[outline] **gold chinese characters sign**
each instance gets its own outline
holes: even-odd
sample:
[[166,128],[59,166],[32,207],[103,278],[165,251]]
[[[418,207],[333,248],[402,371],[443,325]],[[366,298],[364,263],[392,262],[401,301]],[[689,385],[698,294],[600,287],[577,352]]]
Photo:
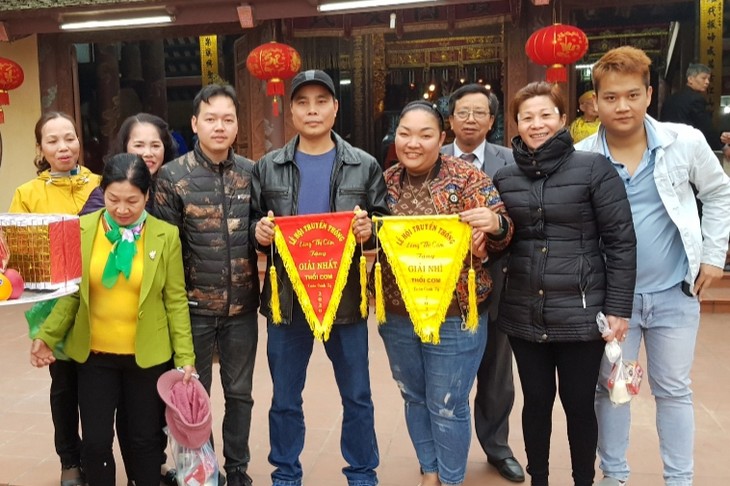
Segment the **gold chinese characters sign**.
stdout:
[[201,68],[201,72],[202,84],[205,86],[216,82],[219,78],[218,59],[218,41],[216,35],[209,35],[207,36],[200,36],[199,41],[200,46]]
[[709,67],[712,72],[712,81],[707,91],[708,100],[712,106],[717,106],[722,89],[723,61],[723,0],[700,0],[699,41],[700,59],[700,63]]

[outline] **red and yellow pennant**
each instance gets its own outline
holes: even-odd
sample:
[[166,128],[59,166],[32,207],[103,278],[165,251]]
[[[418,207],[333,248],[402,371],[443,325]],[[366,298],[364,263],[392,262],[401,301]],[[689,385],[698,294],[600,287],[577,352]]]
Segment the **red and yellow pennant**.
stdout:
[[[275,217],[275,244],[305,316],[316,339],[327,341],[330,333],[347,279],[356,244],[352,230],[353,212],[342,212],[282,217]],[[279,298],[272,285],[272,314],[276,315],[278,305],[273,302]]]
[[[391,267],[416,333],[424,343],[439,343],[439,330],[455,292],[455,288],[471,243],[471,230],[468,224],[459,221],[458,215],[437,216],[408,216],[372,217],[376,224],[379,241]],[[377,309],[382,298],[382,288],[379,284],[379,263],[376,263],[376,314],[381,324],[385,319],[384,312]],[[475,306],[470,304],[467,326],[475,330],[478,323]],[[473,293],[474,270],[470,270],[470,301]]]

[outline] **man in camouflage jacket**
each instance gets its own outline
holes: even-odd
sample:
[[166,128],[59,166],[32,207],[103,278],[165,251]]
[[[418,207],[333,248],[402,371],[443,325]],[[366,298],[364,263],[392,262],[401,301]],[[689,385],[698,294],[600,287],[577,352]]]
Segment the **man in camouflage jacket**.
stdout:
[[250,458],[249,439],[252,405],[252,382],[258,334],[256,312],[259,301],[259,288],[256,253],[248,238],[251,175],[253,162],[235,154],[231,148],[237,133],[238,100],[232,87],[212,84],[203,88],[194,99],[193,131],[198,135],[198,141],[192,151],[166,164],[159,172],[153,213],[180,228],[197,369],[202,383],[210,394],[213,352],[216,347],[220,358],[222,386],[226,404],[223,425],[223,452],[228,482],[230,486],[251,485],[251,479],[246,472]]

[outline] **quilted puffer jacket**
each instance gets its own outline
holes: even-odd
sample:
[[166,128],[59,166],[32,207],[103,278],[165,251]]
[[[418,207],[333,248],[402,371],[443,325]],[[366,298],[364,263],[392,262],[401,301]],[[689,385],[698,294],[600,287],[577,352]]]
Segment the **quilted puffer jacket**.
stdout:
[[534,342],[562,342],[601,339],[595,321],[598,312],[627,318],[631,316],[636,268],[636,242],[631,211],[624,186],[616,171],[604,156],[575,150],[568,130],[562,129],[533,153],[518,136],[512,142],[516,165],[503,168],[495,175],[494,182],[516,227],[506,268],[506,278],[499,309],[499,327],[508,335]]
[[259,287],[256,251],[249,241],[248,233],[251,197],[251,177],[253,162],[230,151],[227,159],[219,164],[212,163],[196,144],[194,150],[164,165],[158,172],[153,215],[179,227],[182,245],[187,291],[191,314],[214,316],[233,316],[257,310],[259,301]]

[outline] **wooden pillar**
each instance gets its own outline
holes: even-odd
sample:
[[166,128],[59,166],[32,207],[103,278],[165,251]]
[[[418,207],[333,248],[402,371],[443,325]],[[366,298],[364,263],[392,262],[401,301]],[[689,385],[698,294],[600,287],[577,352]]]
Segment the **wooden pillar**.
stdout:
[[[353,112],[352,114],[354,118],[353,129],[353,137],[350,141],[353,145],[361,148],[367,151],[366,144],[367,137],[366,132],[369,127],[366,117],[368,103],[366,97],[368,90],[366,86],[368,78],[366,74],[366,63],[365,47],[366,43],[363,35],[359,35],[352,38],[352,60]],[[339,116],[346,116],[343,112]]]
[[530,62],[525,53],[525,44],[530,35],[536,30],[552,23],[551,16],[551,8],[537,7],[526,1],[522,7],[518,23],[505,29],[505,60],[504,67],[506,83],[504,91],[505,135],[505,144],[509,145],[511,138],[517,135],[517,127],[509,110],[511,102],[518,90],[531,82],[545,79],[545,68]]
[[72,51],[74,49],[73,45],[63,40],[62,36],[56,34],[38,35],[38,37],[41,107],[43,111],[60,111],[73,116],[75,112],[74,85],[75,57]]
[[165,57],[163,40],[158,40],[144,41],[140,43],[140,52],[143,60],[142,65],[142,73],[145,82],[143,96],[143,109],[147,112],[158,116],[167,121],[168,114],[166,77],[165,68]]
[[120,98],[119,64],[117,54],[117,45],[113,43],[99,43],[95,45],[97,88],[98,116],[100,126],[102,151],[106,153],[119,128]]
[[242,155],[257,160],[269,151],[283,147],[293,131],[288,124],[290,118],[288,81],[285,95],[279,98],[279,116],[273,116],[273,98],[266,95],[266,83],[252,76],[246,68],[246,60],[250,51],[262,43],[271,40],[273,24],[266,24],[259,28],[247,30],[245,35],[238,39],[234,45],[235,69],[235,85],[241,106],[239,113],[239,131],[235,150]]
[[[74,118],[79,131],[78,136],[82,147],[84,147],[84,125],[81,116],[80,99],[78,83],[78,69],[75,46],[60,34],[44,34],[38,36],[39,62],[39,83],[42,111],[59,111],[67,114]],[[82,150],[80,156],[79,163],[84,165],[84,151]],[[90,167],[93,171],[95,167]]]

